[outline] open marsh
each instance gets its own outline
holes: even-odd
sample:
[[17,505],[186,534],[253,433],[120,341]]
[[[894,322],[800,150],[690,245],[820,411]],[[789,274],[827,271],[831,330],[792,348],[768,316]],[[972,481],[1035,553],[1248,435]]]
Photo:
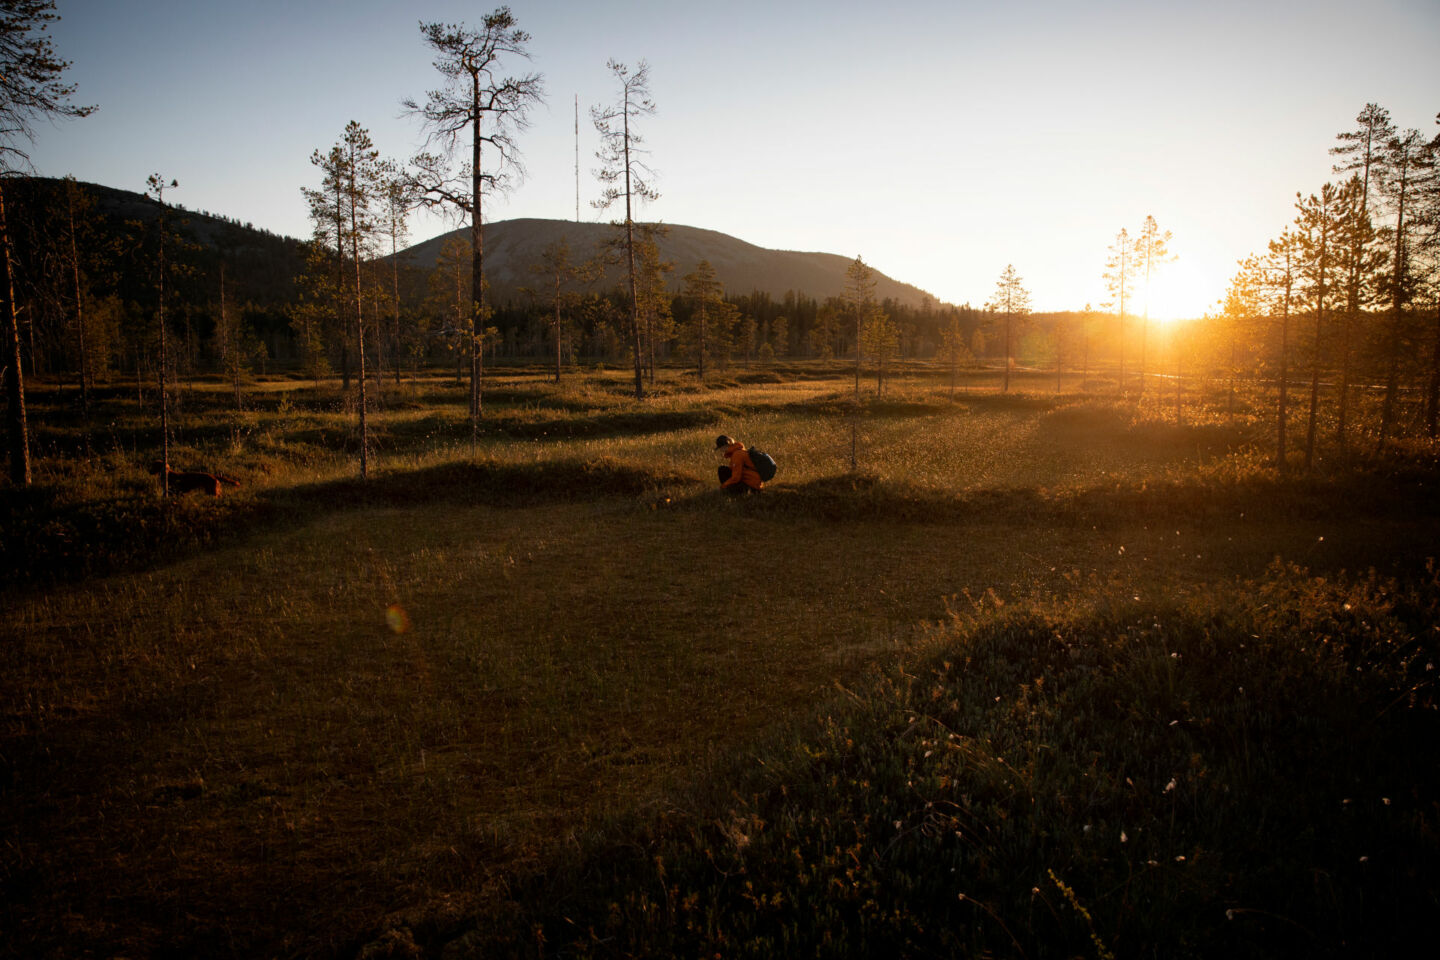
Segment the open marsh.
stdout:
[[[352,476],[344,411],[292,414],[312,405],[300,384],[280,411],[250,410],[243,439],[198,400],[178,462],[224,468],[246,483],[238,496],[160,506],[139,488],[139,466],[116,441],[107,474],[48,460],[49,500],[10,509],[12,526],[43,516],[50,525],[24,531],[39,556],[96,502],[137,502],[92,529],[98,544],[133,533],[125,518],[157,516],[205,536],[150,544],[88,579],[63,577],[64,553],[53,554],[53,579],[14,577],[0,631],[5,918],[10,955],[345,955],[384,935],[434,953],[505,917],[558,934],[540,891],[562,889],[604,913],[612,888],[576,894],[574,869],[611,843],[653,844],[699,789],[715,802],[675,836],[724,816],[736,769],[779,762],[778,748],[868,696],[876,675],[944,656],[1012,615],[1122,609],[1140,619],[1208,590],[1264,580],[1275,559],[1342,582],[1348,571],[1421,579],[1438,534],[1433,455],[1398,467],[1285,480],[1262,466],[1250,425],[1210,415],[1184,426],[1147,419],[1125,405],[1083,397],[946,396],[914,381],[858,415],[859,472],[849,473],[850,427],[843,379],[669,391],[639,405],[599,383],[556,387],[519,377],[496,385],[473,461],[460,396],[439,383],[396,391],[377,418],[378,475],[365,485]],[[771,490],[738,502],[715,493],[711,447],[719,431],[767,448],[783,465]],[[1105,924],[1111,901],[1070,874]],[[531,950],[499,934],[476,952]],[[1428,773],[1412,785],[1418,802],[1434,784]],[[764,953],[770,932],[735,953]]]

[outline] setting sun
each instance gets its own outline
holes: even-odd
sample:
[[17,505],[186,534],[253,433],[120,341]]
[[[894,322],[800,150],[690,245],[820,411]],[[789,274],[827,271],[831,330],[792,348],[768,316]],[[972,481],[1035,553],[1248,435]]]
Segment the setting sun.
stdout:
[[[1218,300],[1223,291],[1219,289],[1225,279],[1205,275],[1200,267],[1178,260],[1164,266],[1151,281],[1149,316],[1151,320],[1164,323],[1201,317]],[[1138,303],[1144,303],[1143,294]]]

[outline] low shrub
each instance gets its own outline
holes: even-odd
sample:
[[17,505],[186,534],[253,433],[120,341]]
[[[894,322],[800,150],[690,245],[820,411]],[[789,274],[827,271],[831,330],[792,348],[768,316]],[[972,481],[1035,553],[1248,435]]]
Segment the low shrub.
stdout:
[[865,688],[846,692],[796,738],[748,758],[653,823],[631,824],[592,845],[586,857],[536,881],[509,906],[511,921],[481,926],[463,944],[478,951],[515,949],[539,936],[551,951],[578,956],[1220,956],[1390,956],[1421,943],[1440,891],[1440,844],[1433,827],[1440,775],[1430,757],[1440,729],[1435,666],[1440,653],[1440,577],[1434,565],[1405,586],[1372,575],[1331,581],[1277,564],[1264,578],[1151,605],[1119,601],[968,611],[934,632],[925,658],[879,672]]

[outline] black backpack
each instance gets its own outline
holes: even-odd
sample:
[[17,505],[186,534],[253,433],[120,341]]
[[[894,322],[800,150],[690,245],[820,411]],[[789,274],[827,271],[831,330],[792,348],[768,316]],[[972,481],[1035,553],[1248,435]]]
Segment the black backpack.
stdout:
[[748,453],[751,461],[762,482],[769,482],[775,477],[778,467],[776,461],[769,454],[754,448],[749,448]]

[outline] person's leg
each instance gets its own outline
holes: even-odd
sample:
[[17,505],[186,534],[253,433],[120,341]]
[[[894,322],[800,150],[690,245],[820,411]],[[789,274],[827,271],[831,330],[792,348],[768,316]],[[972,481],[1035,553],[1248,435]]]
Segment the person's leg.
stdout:
[[731,473],[731,468],[727,465],[722,465],[718,467],[718,476],[719,482],[722,486],[730,479]]

